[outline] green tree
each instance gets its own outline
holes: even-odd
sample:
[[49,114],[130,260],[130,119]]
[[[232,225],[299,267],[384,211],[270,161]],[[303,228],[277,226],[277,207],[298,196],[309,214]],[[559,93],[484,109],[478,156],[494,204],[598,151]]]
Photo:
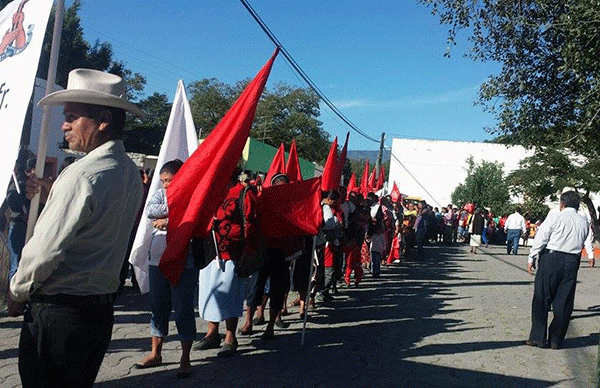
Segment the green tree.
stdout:
[[[319,98],[309,89],[298,88],[279,82],[272,90],[265,90],[259,102],[250,136],[273,146],[277,147],[282,143],[289,145],[295,137],[299,156],[305,159],[322,163],[326,159],[330,144],[327,133],[321,127],[322,123],[318,119],[320,114],[319,107]],[[206,137],[222,118],[250,80],[242,80],[232,86],[212,78],[194,82],[189,85],[190,105],[195,124],[202,138]]]
[[169,118],[171,107],[172,105],[165,94],[156,93],[140,101],[138,104],[140,108],[147,116],[139,118],[128,117],[128,123],[126,126],[123,140],[128,151],[152,155],[158,155],[162,143]]
[[595,158],[600,150],[597,132],[600,128],[600,91],[599,87],[600,63],[600,40],[596,38],[600,25],[600,6],[596,0],[527,0],[517,1],[418,0],[422,3],[433,6],[433,13],[439,15],[441,23],[451,25],[448,39],[451,46],[455,44],[457,33],[463,29],[470,31],[469,39],[472,43],[468,56],[476,60],[497,62],[503,65],[500,74],[493,75],[481,86],[479,102],[496,115],[498,125],[489,131],[502,136],[505,142],[527,146],[550,146],[566,149]]
[[[112,73],[123,77],[128,87],[128,97],[132,100],[137,99],[143,91],[146,81],[144,76],[139,73],[135,73],[125,67],[124,63],[113,58],[112,45],[108,42],[101,42],[97,39],[92,45],[84,38],[83,29],[78,13],[81,6],[81,0],[74,0],[70,7],[65,10],[56,78],[56,84],[66,88],[69,71],[78,68],[88,68]],[[37,72],[38,78],[47,79],[55,14],[53,9],[47,27]]]
[[451,194],[452,203],[460,205],[469,202],[474,203],[483,207],[490,208],[492,212],[499,214],[504,213],[510,205],[510,198],[508,186],[505,180],[503,170],[503,164],[496,162],[483,161],[477,165],[472,156],[467,159],[467,176],[464,182],[458,185]]
[[238,95],[231,86],[221,82],[214,78],[197,81],[189,84],[187,90],[190,96],[190,107],[196,128],[199,131],[200,137],[205,138],[212,130],[226,113],[235,100]]
[[592,159],[574,155],[565,151],[547,147],[539,147],[535,154],[522,160],[520,164],[520,168],[510,173],[507,178],[511,191],[516,195],[523,197],[526,203],[532,208],[536,206],[543,206],[547,200],[558,201],[558,195],[564,187],[572,187],[578,192],[590,215],[594,232],[594,238],[597,242],[600,234],[597,212],[589,195],[600,191],[600,160],[596,158]]

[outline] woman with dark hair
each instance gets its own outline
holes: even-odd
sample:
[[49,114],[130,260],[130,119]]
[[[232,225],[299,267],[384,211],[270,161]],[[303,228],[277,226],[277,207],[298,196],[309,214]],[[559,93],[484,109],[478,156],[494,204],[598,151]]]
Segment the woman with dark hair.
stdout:
[[185,270],[181,276],[179,283],[175,285],[170,284],[167,278],[163,275],[158,266],[163,252],[166,246],[166,239],[168,220],[168,209],[166,191],[174,176],[183,164],[182,160],[176,159],[164,164],[160,171],[160,179],[162,187],[157,190],[146,206],[146,216],[152,220],[153,232],[151,246],[149,254],[149,291],[151,310],[150,332],[152,336],[151,353],[135,365],[134,368],[141,369],[156,367],[162,365],[162,346],[168,334],[168,327],[171,310],[175,310],[175,319],[182,347],[182,353],[179,369],[177,373],[177,378],[186,378],[191,374],[190,351],[196,336],[195,316],[193,299],[198,277],[198,270],[194,265],[193,257],[189,254]]
[[[238,169],[231,175],[228,194],[213,218],[212,227],[213,234],[210,240],[211,248],[215,246],[214,255],[209,254],[211,261],[200,273],[199,288],[199,302],[198,306],[200,317],[209,322],[206,336],[194,346],[194,350],[203,350],[221,347],[217,355],[221,357],[232,356],[236,353],[238,342],[236,336],[236,330],[239,318],[243,313],[244,295],[246,279],[238,277],[236,273],[236,267],[239,260],[245,255],[255,255],[258,249],[259,218],[255,193],[249,186],[241,184],[238,180],[240,173]],[[219,324],[225,320],[226,332],[223,345],[219,334]]]
[[480,207],[475,212],[471,219],[471,224],[469,229],[471,230],[470,241],[471,253],[477,254],[477,248],[481,245],[482,241],[482,235],[484,231],[484,226],[485,222],[482,210]]
[[[286,325],[281,318],[281,312],[285,300],[285,296],[290,287],[290,277],[289,266],[290,262],[285,259],[302,249],[301,239],[286,237],[280,238],[265,238],[263,254],[265,255],[265,265],[251,277],[251,289],[247,301],[246,319],[241,329],[242,334],[252,334],[253,317],[257,307],[261,305],[267,280],[269,278],[269,291],[270,303],[269,320],[266,328],[261,337],[264,340],[270,340],[275,338],[274,331],[275,324],[279,327],[285,327]],[[277,173],[271,180],[271,186],[275,186],[290,183],[288,176],[282,173]]]
[[330,292],[333,288],[336,281],[335,270],[337,262],[340,258],[340,244],[341,234],[343,230],[342,217],[336,209],[337,202],[340,200],[340,195],[336,190],[323,192],[322,199],[323,218],[324,222],[322,230],[326,241],[322,251],[323,260],[318,261],[323,263],[324,283],[320,294],[324,301],[328,301],[332,300]]

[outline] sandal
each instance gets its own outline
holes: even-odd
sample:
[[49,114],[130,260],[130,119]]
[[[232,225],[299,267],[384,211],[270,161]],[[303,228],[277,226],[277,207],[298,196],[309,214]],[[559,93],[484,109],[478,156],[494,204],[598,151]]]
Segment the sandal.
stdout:
[[259,317],[261,318],[254,318],[252,322],[253,325],[262,325],[266,324],[264,317]]
[[230,357],[235,355],[236,353],[237,345],[238,345],[236,340],[234,343],[229,343],[225,342],[217,354],[218,357]]
[[159,357],[155,359],[150,359],[150,360],[142,364],[143,363],[138,363],[134,364],[133,368],[136,369],[146,369],[151,368],[158,367],[162,365],[162,357]]
[[212,338],[205,337],[200,341],[195,344],[194,343],[193,350],[205,350],[219,348],[221,340],[220,336],[218,335],[217,335]]
[[248,336],[253,334],[254,332],[254,331],[251,326],[250,328],[243,330],[245,329],[238,329],[238,332],[239,334]]

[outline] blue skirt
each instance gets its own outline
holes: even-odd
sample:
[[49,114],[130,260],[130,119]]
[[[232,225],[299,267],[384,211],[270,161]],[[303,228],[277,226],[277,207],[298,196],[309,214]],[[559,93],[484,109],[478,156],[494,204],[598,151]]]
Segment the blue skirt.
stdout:
[[232,260],[227,260],[213,259],[210,264],[200,271],[199,278],[199,303],[198,305],[200,317],[209,322],[220,322],[229,318],[240,317],[243,313],[245,283],[246,279],[237,277],[234,272],[235,264]]

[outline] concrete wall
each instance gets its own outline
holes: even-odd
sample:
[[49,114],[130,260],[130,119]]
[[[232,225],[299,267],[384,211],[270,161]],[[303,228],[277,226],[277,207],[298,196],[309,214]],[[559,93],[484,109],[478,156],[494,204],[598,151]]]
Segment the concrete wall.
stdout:
[[508,147],[504,145],[489,143],[425,140],[394,138],[392,144],[392,152],[388,185],[390,190],[395,180],[401,193],[424,198],[431,205],[441,207],[451,203],[450,197],[453,190],[464,181],[467,175],[466,168],[466,160],[472,155],[477,164],[484,160],[492,162],[502,163],[505,174],[517,169],[519,161],[525,157],[531,155],[531,151],[526,151],[523,147],[517,146]]

